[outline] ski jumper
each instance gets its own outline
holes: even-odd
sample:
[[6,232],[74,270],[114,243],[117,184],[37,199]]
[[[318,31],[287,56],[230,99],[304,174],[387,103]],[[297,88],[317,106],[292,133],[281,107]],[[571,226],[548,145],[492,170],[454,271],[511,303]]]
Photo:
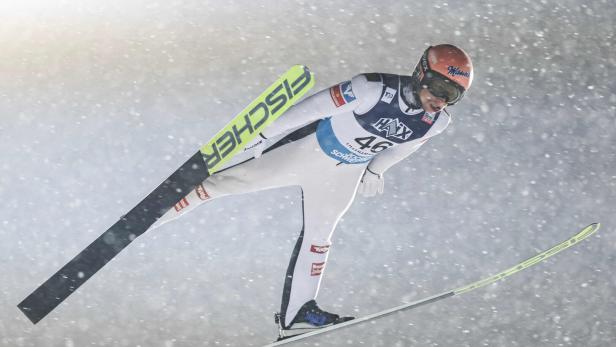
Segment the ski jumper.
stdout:
[[354,199],[358,185],[366,169],[381,175],[389,168],[418,149],[427,139],[440,133],[448,126],[451,117],[445,112],[429,114],[403,97],[403,88],[409,88],[408,76],[372,73],[358,75],[352,79],[316,93],[291,108],[262,134],[263,138],[283,137],[277,141],[269,144],[259,158],[252,158],[216,173],[207,179],[151,227],[157,227],[193,209],[203,203],[219,197],[287,186],[299,186],[302,192],[303,226],[291,257],[284,283],[281,311],[282,326],[288,327],[303,304],[316,298],[331,246],[331,237],[336,225]]

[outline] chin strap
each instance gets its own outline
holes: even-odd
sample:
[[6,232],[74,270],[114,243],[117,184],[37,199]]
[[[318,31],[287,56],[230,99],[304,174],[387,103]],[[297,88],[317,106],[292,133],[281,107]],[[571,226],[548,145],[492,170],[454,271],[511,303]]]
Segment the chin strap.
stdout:
[[377,176],[380,179],[382,176],[382,174],[377,174],[379,173],[374,172],[368,168],[366,168],[366,172],[367,171],[372,174]]
[[400,91],[402,96],[402,99],[405,103],[407,107],[405,111],[407,113],[412,109],[420,109],[422,106],[418,105],[416,100],[420,100],[418,94],[416,90],[419,84],[415,82],[416,77],[412,76],[403,76],[400,81],[401,85]]

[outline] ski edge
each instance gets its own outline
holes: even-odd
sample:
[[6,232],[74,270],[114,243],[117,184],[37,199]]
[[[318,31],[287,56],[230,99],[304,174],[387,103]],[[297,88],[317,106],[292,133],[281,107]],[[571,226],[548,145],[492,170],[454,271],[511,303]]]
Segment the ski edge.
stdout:
[[503,271],[454,290],[456,295],[462,294],[469,291],[483,287],[503,279],[543,261],[544,260],[576,244],[596,232],[600,227],[600,223],[592,223],[573,236],[545,251],[541,252],[534,256],[518,264]]
[[484,279],[456,289],[443,292],[432,296],[375,313],[349,321],[303,334],[298,335],[279,341],[262,346],[265,347],[271,347],[278,346],[298,341],[309,337],[326,333],[335,330],[363,323],[387,316],[400,311],[411,309],[431,303],[439,301],[443,299],[472,291],[503,279],[532,266],[576,244],[585,239],[597,231],[601,225],[600,223],[592,223],[584,228],[576,234],[568,239],[508,269],[488,277]]

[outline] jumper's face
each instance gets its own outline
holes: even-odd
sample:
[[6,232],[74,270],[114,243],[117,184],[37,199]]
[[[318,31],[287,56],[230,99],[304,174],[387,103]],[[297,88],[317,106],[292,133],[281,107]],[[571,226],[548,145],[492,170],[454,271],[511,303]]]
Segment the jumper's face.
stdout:
[[440,111],[446,107],[447,103],[445,99],[434,96],[427,88],[421,88],[418,94],[422,107],[426,112],[430,113],[434,113]]

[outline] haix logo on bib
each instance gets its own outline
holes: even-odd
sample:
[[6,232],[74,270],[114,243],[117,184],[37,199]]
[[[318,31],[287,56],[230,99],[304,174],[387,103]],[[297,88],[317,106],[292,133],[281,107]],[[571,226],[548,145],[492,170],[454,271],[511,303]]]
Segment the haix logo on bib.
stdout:
[[380,132],[385,132],[385,138],[391,138],[391,137],[403,140],[407,140],[412,135],[413,131],[404,124],[400,122],[397,118],[381,118],[376,122],[371,125]]

